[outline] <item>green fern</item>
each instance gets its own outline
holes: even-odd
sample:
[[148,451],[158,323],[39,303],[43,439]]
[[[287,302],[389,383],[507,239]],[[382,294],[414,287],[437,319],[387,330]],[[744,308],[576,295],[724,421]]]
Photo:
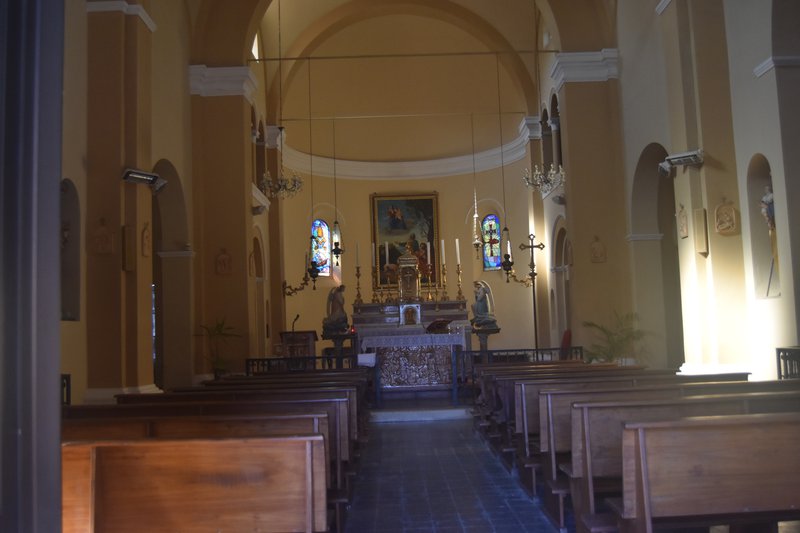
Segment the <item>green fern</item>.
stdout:
[[233,337],[240,337],[241,335],[235,332],[235,328],[226,324],[226,319],[222,318],[217,320],[213,325],[199,325],[204,332],[200,334],[207,337],[209,341],[209,353],[208,360],[212,367],[216,371],[223,371],[227,370],[227,360],[221,351],[221,345],[225,344],[227,339]]
[[621,315],[615,311],[613,318],[613,323],[609,326],[590,321],[583,322],[584,326],[594,330],[598,341],[591,345],[586,351],[590,361],[610,362],[625,358],[639,359],[641,355],[638,351],[638,342],[647,334],[637,327],[638,317],[635,313],[628,313]]

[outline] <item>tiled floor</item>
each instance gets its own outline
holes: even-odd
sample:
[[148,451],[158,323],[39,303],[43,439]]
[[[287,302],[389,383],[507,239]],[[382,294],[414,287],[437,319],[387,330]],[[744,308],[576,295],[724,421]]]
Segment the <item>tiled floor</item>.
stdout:
[[382,532],[525,532],[548,533],[555,531],[534,501],[530,499],[473,430],[472,421],[468,419],[419,422],[375,423],[370,425],[369,441],[360,460],[352,505],[348,513],[345,530],[349,533]]

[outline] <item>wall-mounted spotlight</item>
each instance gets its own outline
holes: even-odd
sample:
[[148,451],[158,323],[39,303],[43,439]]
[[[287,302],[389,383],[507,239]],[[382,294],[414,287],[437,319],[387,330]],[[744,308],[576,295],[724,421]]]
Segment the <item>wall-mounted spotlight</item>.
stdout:
[[698,150],[683,152],[666,156],[664,161],[659,163],[658,166],[659,175],[666,177],[670,176],[672,173],[672,168],[679,166],[699,166],[703,164],[703,149],[698,149]]
[[166,186],[168,182],[157,174],[129,168],[124,171],[122,180],[131,183],[141,183],[150,186],[153,194],[157,194],[159,192]]

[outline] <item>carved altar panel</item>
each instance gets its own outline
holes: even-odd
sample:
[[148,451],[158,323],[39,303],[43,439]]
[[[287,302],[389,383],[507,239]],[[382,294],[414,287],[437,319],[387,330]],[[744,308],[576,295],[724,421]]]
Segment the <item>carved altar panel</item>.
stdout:
[[382,348],[378,349],[378,361],[382,387],[387,389],[401,387],[413,387],[439,385],[448,385],[452,382],[451,357],[451,346],[423,346],[407,347]]

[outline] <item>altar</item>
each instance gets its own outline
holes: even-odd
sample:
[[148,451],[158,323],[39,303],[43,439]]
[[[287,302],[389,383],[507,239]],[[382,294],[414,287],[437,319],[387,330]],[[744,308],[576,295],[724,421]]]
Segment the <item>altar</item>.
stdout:
[[[402,392],[420,392],[441,391],[449,393],[454,404],[458,402],[458,360],[461,349],[471,349],[470,328],[463,302],[423,302],[419,304],[419,320],[414,324],[400,325],[400,310],[398,304],[362,304],[353,314],[353,324],[358,338],[357,345],[361,353],[374,353],[376,401],[380,404],[381,398],[385,393]],[[447,325],[442,333],[429,333],[426,329],[433,321],[442,321]]]

